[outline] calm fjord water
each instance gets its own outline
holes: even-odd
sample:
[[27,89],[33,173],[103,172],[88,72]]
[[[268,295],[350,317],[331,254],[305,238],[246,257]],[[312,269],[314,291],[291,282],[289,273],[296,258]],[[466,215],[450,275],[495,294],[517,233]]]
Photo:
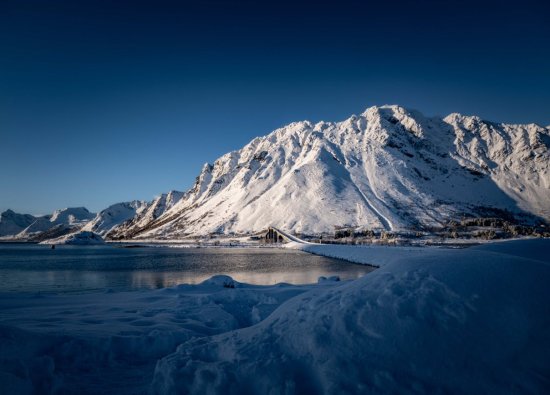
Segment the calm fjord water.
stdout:
[[1,243],[0,248],[0,292],[84,292],[104,289],[123,290],[161,288],[184,283],[198,283],[216,274],[226,274],[241,282],[256,284],[273,284],[282,282],[300,284],[316,282],[319,276],[339,275],[341,279],[357,278],[369,272],[373,268],[291,250],[264,248],[185,248],[151,247],[125,248],[111,245],[101,246],[59,246],[53,251],[49,246],[39,245]]

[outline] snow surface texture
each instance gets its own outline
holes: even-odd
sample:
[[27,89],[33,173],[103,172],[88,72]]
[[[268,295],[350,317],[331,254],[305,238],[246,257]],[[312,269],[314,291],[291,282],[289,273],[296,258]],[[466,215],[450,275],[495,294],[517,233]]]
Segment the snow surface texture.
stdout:
[[460,219],[463,215],[484,216],[499,216],[501,210],[507,210],[526,222],[550,218],[550,129],[534,125],[512,125],[487,122],[477,117],[452,114],[444,118],[430,118],[398,106],[369,107],[364,113],[341,122],[297,122],[255,139],[243,148],[220,157],[213,165],[205,164],[193,187],[180,196],[159,215],[139,215],[112,230],[107,236],[115,238],[165,239],[219,233],[243,234],[262,230],[270,226],[306,234],[332,233],[335,226],[359,226],[371,229],[396,230],[440,226],[450,219]]
[[105,243],[102,237],[94,232],[84,231],[80,231],[78,232],[69,234],[56,238],[47,240],[40,243],[41,244],[48,244],[55,245],[59,244],[74,245],[96,245]]
[[226,276],[217,276],[199,285],[186,285],[153,291],[113,292],[67,295],[6,294],[0,296],[0,393],[20,395],[30,393],[175,394],[318,394],[401,393],[405,394],[548,393],[550,389],[550,361],[546,353],[550,347],[550,265],[548,240],[523,240],[498,243],[458,250],[423,248],[419,256],[390,247],[377,247],[373,263],[386,262],[385,266],[355,281],[320,280],[319,284],[298,286],[287,285],[253,286],[239,283]]
[[106,292],[68,296],[21,294],[0,295],[0,393],[4,395],[37,393],[124,394],[146,393],[150,385],[156,362],[160,358],[174,352],[179,344],[188,340],[227,332],[254,324],[264,319],[286,300],[314,288],[330,287],[335,281],[324,281],[319,285],[294,286],[290,285],[254,286],[239,283],[226,276],[216,276],[199,285],[186,285],[154,291]]
[[286,394],[397,393],[438,393],[461,394],[484,393],[547,393],[550,389],[550,363],[547,353],[550,348],[550,290],[547,285],[550,278],[550,260],[546,254],[550,245],[547,239],[497,244],[456,251],[436,250],[419,258],[406,255],[357,280],[325,289],[315,289],[291,299],[258,325],[213,337],[190,340],[179,346],[177,352],[161,360],[157,365],[153,382],[153,393],[231,394],[254,393]]

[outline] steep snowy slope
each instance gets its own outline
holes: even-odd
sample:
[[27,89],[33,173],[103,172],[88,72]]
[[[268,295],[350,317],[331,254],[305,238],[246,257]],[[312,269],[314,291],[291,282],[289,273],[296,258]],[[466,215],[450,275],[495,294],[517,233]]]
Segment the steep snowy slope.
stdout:
[[135,201],[114,204],[98,213],[94,219],[86,224],[82,229],[84,231],[94,232],[101,235],[107,234],[110,230],[126,221],[130,220],[140,213],[148,207],[148,203],[143,201],[133,200]]
[[23,239],[38,235],[40,233],[45,232],[55,227],[59,227],[61,226],[67,229],[76,229],[80,228],[96,216],[95,214],[90,212],[84,207],[78,207],[74,208],[66,208],[54,211],[52,215],[45,216],[36,218],[32,223],[15,236],[18,238]]
[[139,231],[141,229],[146,227],[160,217],[181,200],[184,195],[184,192],[170,191],[169,193],[160,195],[152,201],[144,204],[136,214],[136,215],[124,222],[118,227],[118,231],[121,232],[127,230]]
[[214,232],[243,232],[259,230],[271,224],[286,229],[309,233],[330,232],[334,225],[360,225],[371,228],[397,229],[424,226],[436,226],[447,220],[465,214],[491,214],[490,209],[505,209],[520,214],[526,212],[548,218],[549,158],[548,144],[549,130],[533,125],[498,125],[486,123],[475,117],[465,117],[454,114],[444,119],[428,118],[396,106],[370,108],[363,114],[340,123],[295,123],[253,141],[242,149],[223,156],[212,165],[205,165],[194,187],[172,209],[146,225],[142,221],[139,226],[115,230],[112,234],[121,237],[141,236],[146,237],[178,236]]
[[550,218],[550,130],[536,125],[513,125],[489,123],[478,118],[453,114],[443,118],[428,118],[415,111],[410,111],[398,106],[369,107],[364,113],[341,122],[296,122],[277,130],[264,137],[256,138],[240,150],[231,152],[204,166],[193,187],[171,208],[159,216],[140,217],[113,230],[108,236],[115,238],[169,238],[212,233],[243,233],[261,230],[270,225],[291,231],[310,233],[332,232],[336,225],[362,226],[366,228],[391,230],[440,226],[450,219],[460,218],[463,214],[479,216],[501,215],[503,209],[528,222]]
[[0,214],[0,237],[8,236],[12,236],[20,232],[27,227],[33,223],[37,218],[33,216],[28,214],[22,214],[16,213],[11,210],[7,210]]
[[458,114],[451,114],[444,120],[454,127],[456,135],[455,145],[456,149],[456,159],[461,164],[490,176],[493,181],[526,211],[534,213],[546,219],[550,218],[550,176],[549,172],[550,162],[550,128],[542,128],[534,124],[524,125],[510,125],[485,122],[477,117],[465,117]]

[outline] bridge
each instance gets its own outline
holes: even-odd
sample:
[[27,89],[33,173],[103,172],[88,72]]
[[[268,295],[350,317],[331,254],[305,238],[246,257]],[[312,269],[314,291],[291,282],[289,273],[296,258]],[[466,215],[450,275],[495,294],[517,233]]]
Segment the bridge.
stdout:
[[276,243],[295,242],[303,244],[311,244],[299,238],[281,230],[277,228],[270,226],[267,230],[262,236],[262,240],[267,243]]

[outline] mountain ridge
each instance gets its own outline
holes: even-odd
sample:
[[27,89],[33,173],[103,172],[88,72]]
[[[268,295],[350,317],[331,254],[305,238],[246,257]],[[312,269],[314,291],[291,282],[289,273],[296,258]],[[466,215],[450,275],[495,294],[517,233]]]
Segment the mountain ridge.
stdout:
[[478,117],[452,113],[444,117],[426,117],[419,112],[394,105],[369,107],[362,113],[338,122],[294,122],[252,140],[242,148],[224,154],[211,164],[204,164],[192,187],[185,192],[172,191],[162,194],[150,202],[137,201],[115,204],[97,214],[95,218],[83,225],[82,230],[96,232],[109,239],[174,239],[212,234],[248,234],[273,226],[290,231],[307,234],[333,233],[335,227],[348,226],[381,231],[427,230],[444,226],[448,222],[464,217],[504,216],[525,223],[548,222],[550,218],[550,129],[534,124],[508,124],[486,121]]
[[[350,225],[389,230],[437,226],[465,214],[474,216],[502,210],[511,211],[517,218],[539,217],[547,221],[549,217],[548,188],[550,184],[548,167],[550,130],[534,124],[510,125],[484,121],[480,118],[453,113],[443,118],[425,117],[418,111],[410,111],[398,106],[376,106],[340,122],[293,122],[262,137],[255,138],[241,149],[228,152],[213,163],[204,165],[195,183],[174,206],[145,226],[114,229],[108,236],[116,238],[148,238],[181,237],[214,233],[245,233],[257,231],[270,225],[303,233],[330,233],[336,225]],[[273,215],[278,210],[284,211],[285,215]]]

